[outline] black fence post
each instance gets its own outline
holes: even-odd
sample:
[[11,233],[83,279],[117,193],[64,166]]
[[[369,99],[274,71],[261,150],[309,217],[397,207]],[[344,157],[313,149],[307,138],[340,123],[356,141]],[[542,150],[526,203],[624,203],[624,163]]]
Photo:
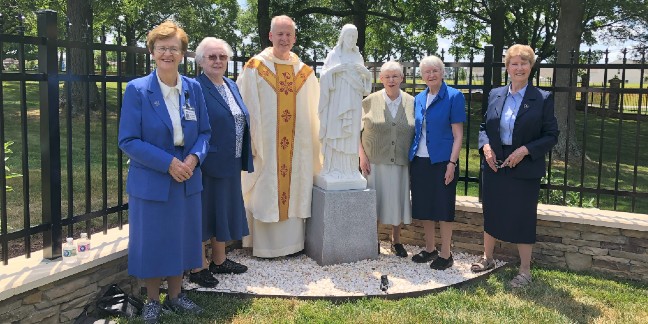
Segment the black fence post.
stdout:
[[[494,68],[493,61],[493,45],[488,44],[484,48],[484,55],[483,90],[483,97],[486,98],[490,92],[493,86],[493,72]],[[488,105],[488,100],[482,100],[482,116],[484,115],[487,109]]]
[[38,47],[38,59],[39,73],[44,74],[46,81],[39,81],[40,107],[40,128],[42,183],[42,224],[51,224],[50,228],[43,233],[43,256],[48,259],[54,259],[61,256],[62,240],[61,209],[61,166],[59,112],[59,81],[57,61],[57,44],[58,40],[57,13],[51,10],[39,10],[37,14],[37,30],[38,36],[43,38],[43,42]]
[[[493,67],[493,45],[489,44],[484,47],[484,59],[482,97],[482,104],[481,111],[482,119],[485,114],[488,106],[488,96],[492,88]],[[480,170],[479,175],[479,189],[478,198],[481,203],[482,197],[482,188],[483,184],[482,177],[482,173]],[[480,158],[480,166],[483,161],[481,160],[484,158]]]
[[[4,94],[2,81],[0,81],[0,145],[3,145],[0,149],[0,237],[0,246],[2,249],[1,257],[4,265],[8,264],[9,255],[8,246],[8,242],[5,238],[8,230],[7,196],[5,162],[5,153],[4,149],[5,137],[4,131],[5,129],[4,106]],[[3,68],[4,70],[3,61],[3,37],[0,36],[0,78],[2,78]],[[2,35],[4,31],[4,18],[1,12],[0,14],[0,35]]]

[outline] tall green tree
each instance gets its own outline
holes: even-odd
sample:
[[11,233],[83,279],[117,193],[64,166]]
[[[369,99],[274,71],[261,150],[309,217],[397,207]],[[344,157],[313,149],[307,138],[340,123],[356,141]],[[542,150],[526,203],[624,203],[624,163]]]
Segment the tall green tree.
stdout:
[[[538,60],[541,61],[551,56],[554,50],[553,41],[556,31],[558,16],[557,0],[484,0],[480,1],[464,0],[456,0],[442,3],[443,10],[446,17],[454,21],[454,28],[442,28],[442,35],[453,40],[450,51],[465,57],[470,50],[482,51],[484,43],[489,43],[493,45],[494,53],[494,62],[501,62],[504,48],[514,44],[528,44],[538,52]],[[493,85],[501,85],[501,73],[494,73]]]
[[[113,31],[123,37],[126,46],[136,46],[144,43],[148,32],[157,25],[168,19],[173,18],[180,8],[187,4],[185,0],[167,2],[163,1],[127,0],[103,0],[95,3],[99,7],[95,12],[97,17],[97,21],[108,26],[113,26]],[[143,73],[143,67],[144,57],[131,52],[127,52],[125,60],[126,64],[125,74],[139,74]],[[139,71],[135,71],[137,67],[141,67]]]
[[[3,0],[0,4],[0,33],[17,35],[22,32],[25,35],[36,35],[36,18],[35,11],[43,9],[52,9],[60,12],[65,5],[63,0],[34,0],[30,1],[26,0]],[[4,43],[1,50],[3,58],[18,58],[18,43]],[[37,50],[35,46],[25,46],[25,60],[35,60],[37,57]],[[59,19],[59,29],[64,31],[64,19]],[[2,69],[3,65],[0,65],[0,69]]]
[[[251,39],[258,39],[261,47],[266,46],[267,33],[271,16],[283,14],[291,16],[298,24],[298,44],[304,48],[318,52],[320,48],[329,48],[335,44],[339,30],[343,24],[352,23],[358,28],[358,38],[357,45],[366,57],[371,56],[404,58],[409,57],[414,58],[425,52],[436,50],[436,39],[435,32],[440,18],[437,11],[430,1],[419,0],[403,1],[381,0],[376,1],[356,0],[335,1],[329,0],[284,1],[280,0],[259,0],[250,2],[249,10],[256,11],[258,36],[254,35]],[[379,37],[379,41],[367,40],[367,35]]]
[[[560,14],[555,45],[556,53],[556,62],[565,64],[580,61],[580,47],[574,45],[583,43],[590,44],[596,42],[595,33],[600,32],[605,35],[619,39],[627,39],[636,34],[636,30],[645,30],[648,25],[648,3],[643,0],[627,0],[614,2],[598,0],[575,1],[559,0]],[[555,96],[555,109],[560,131],[559,139],[554,151],[560,158],[568,154],[571,160],[580,158],[583,153],[578,144],[575,131],[576,93],[558,92]],[[562,87],[575,86],[577,81],[577,69],[563,69],[556,70],[556,86]],[[583,16],[582,20],[574,18]]]
[[[72,115],[79,115],[84,113],[87,108],[91,110],[98,110],[102,105],[102,100],[97,85],[93,83],[78,81],[73,81],[65,85],[63,91],[61,91],[60,104],[61,108],[67,109],[71,110]],[[67,17],[70,23],[68,39],[74,41],[90,42],[94,41],[93,32],[93,9],[91,3],[85,0],[66,0],[66,9]],[[94,74],[94,57],[93,53],[81,48],[71,48],[68,54],[70,63],[67,67],[73,75],[83,75]],[[70,86],[71,99],[67,97],[67,87]]]
[[[130,0],[105,0],[100,2],[100,9],[97,15],[99,20],[108,26],[113,26],[113,32],[118,32],[125,40],[125,44],[129,46],[135,46],[143,44],[149,31],[166,20],[174,20],[185,29],[189,37],[189,49],[193,50],[204,37],[211,36],[223,39],[235,47],[240,41],[240,37],[237,33],[238,28],[237,19],[239,8],[237,0],[180,0],[168,2],[160,1]],[[126,73],[141,73],[144,71],[135,71],[135,66],[143,66],[144,56],[126,53]]]
[[174,17],[183,27],[189,36],[190,50],[194,50],[202,39],[209,36],[223,39],[229,43],[236,50],[242,42],[240,32],[237,35],[238,25],[237,18],[239,14],[239,6],[237,0],[193,0],[191,1],[186,1],[186,5],[180,7]]
[[[574,48],[573,44],[580,44],[581,39],[583,32],[583,24],[577,19],[573,19],[573,17],[582,17],[585,13],[585,3],[580,1],[560,0],[560,15],[556,43],[557,53],[556,62],[566,64],[578,62],[579,51],[579,47]],[[567,92],[557,92],[555,95],[555,112],[561,132],[559,136],[559,140],[554,150],[558,156],[564,158],[567,153],[573,158],[577,158],[581,156],[581,151],[577,141],[576,133],[575,115],[574,117],[575,109],[571,108],[576,106],[575,93],[571,95]],[[555,71],[556,79],[556,86],[561,87],[567,87],[576,85],[577,77],[577,69],[571,69],[559,68]]]

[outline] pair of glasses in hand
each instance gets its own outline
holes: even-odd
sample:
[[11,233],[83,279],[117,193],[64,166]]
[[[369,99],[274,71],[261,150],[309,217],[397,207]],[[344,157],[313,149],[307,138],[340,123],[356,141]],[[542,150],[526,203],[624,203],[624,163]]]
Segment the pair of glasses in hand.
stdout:
[[505,162],[501,160],[496,160],[495,165],[497,169],[499,169],[503,168],[507,166],[508,165],[503,163]]

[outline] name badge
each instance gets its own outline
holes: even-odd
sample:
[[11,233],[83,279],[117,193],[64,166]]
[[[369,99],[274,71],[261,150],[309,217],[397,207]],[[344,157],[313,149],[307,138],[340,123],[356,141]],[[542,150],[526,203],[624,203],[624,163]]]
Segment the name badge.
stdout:
[[187,103],[183,108],[183,109],[185,120],[190,121],[197,121],[195,109],[192,107]]

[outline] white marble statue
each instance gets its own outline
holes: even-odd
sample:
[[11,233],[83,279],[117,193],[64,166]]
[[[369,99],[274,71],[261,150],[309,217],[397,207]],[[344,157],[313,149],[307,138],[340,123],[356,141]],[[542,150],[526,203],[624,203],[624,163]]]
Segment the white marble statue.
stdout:
[[358,152],[361,124],[362,104],[363,95],[369,95],[371,88],[371,73],[364,65],[364,61],[356,44],[358,35],[357,28],[351,24],[347,24],[342,29],[336,46],[328,54],[323,66],[320,79],[320,96],[318,113],[320,120],[320,129],[319,136],[323,158],[323,167],[320,173],[315,177],[315,185],[326,190],[366,189],[366,181],[359,171]]

